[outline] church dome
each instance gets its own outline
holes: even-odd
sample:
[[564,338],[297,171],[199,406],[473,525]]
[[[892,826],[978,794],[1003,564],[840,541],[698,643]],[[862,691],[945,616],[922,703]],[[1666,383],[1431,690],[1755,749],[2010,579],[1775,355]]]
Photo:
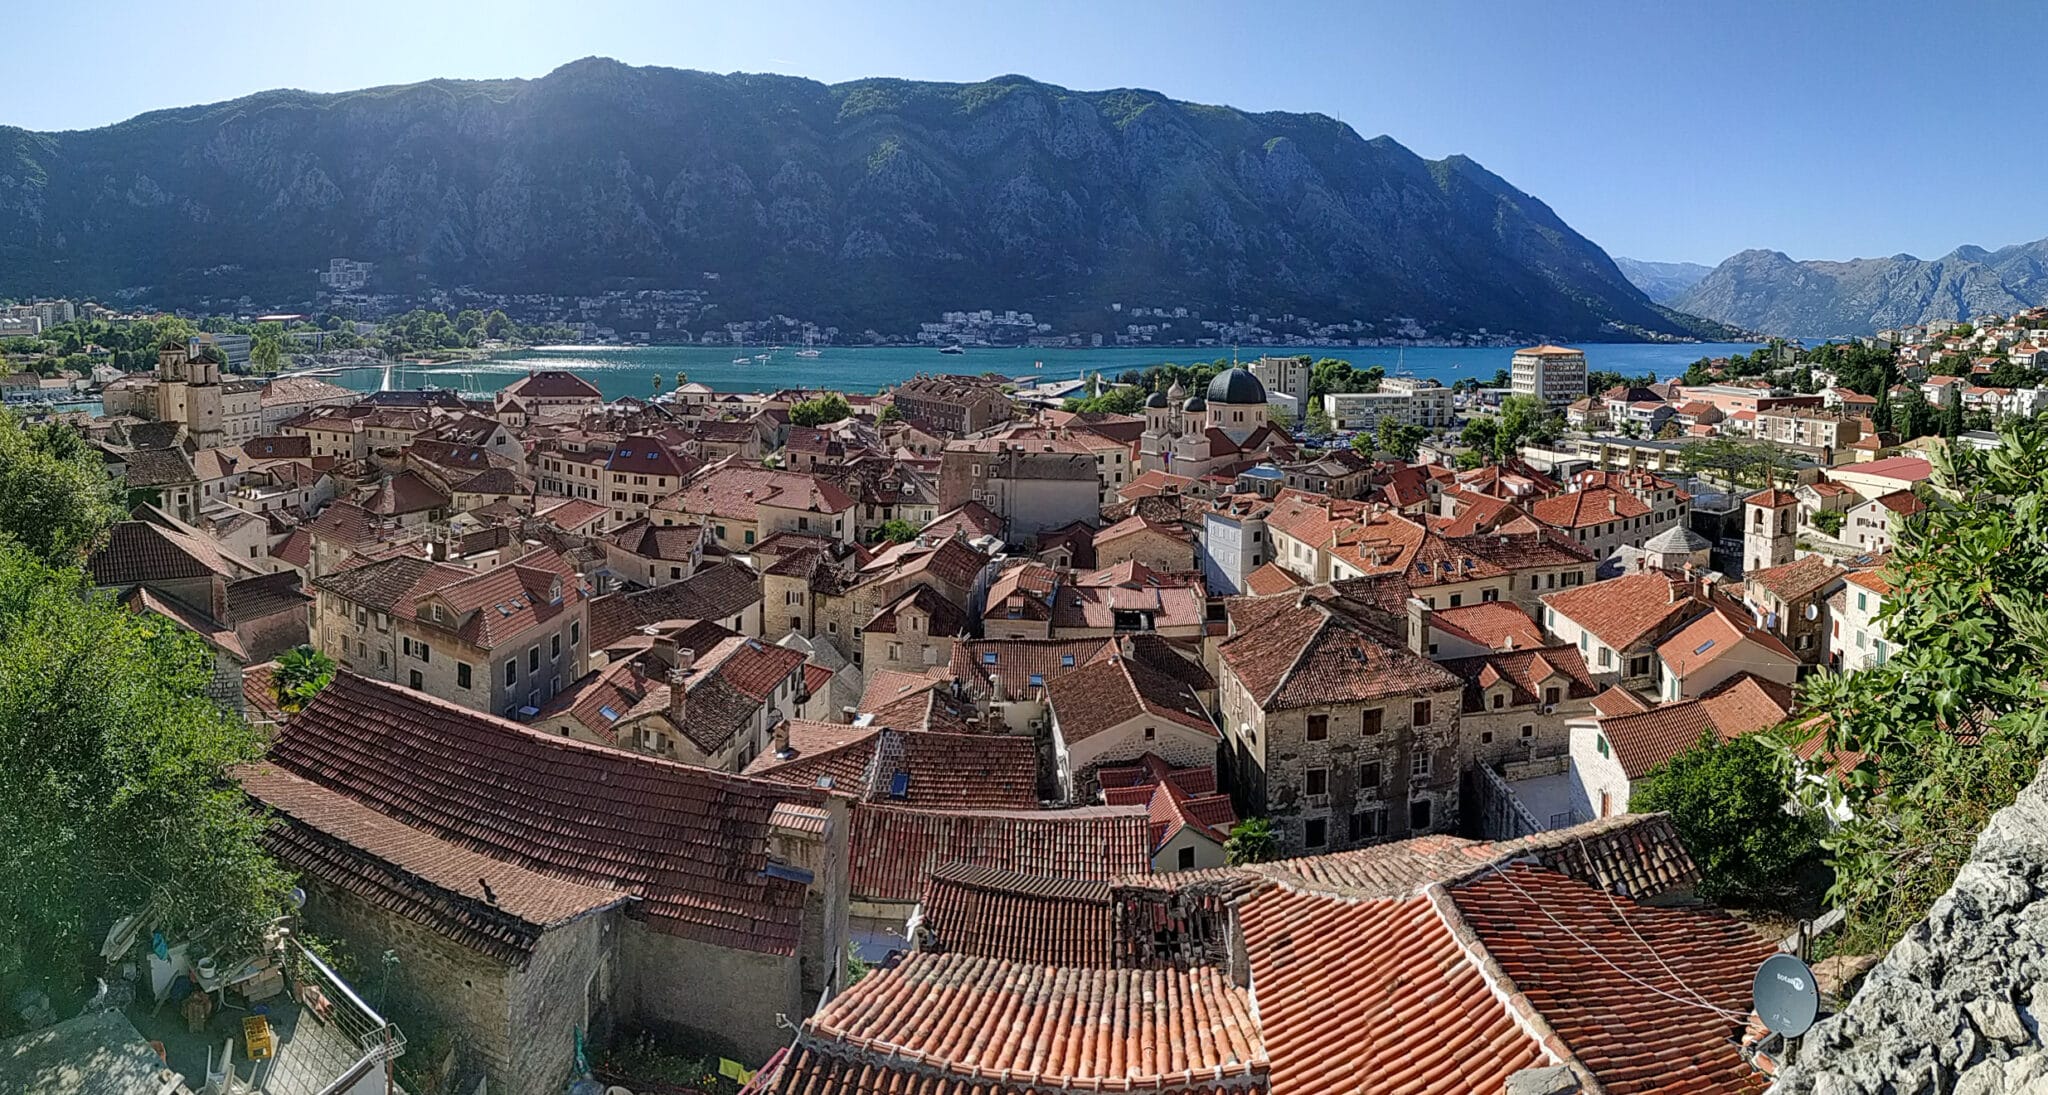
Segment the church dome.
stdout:
[[1238,367],[1233,367],[1217,375],[1208,386],[1207,397],[1209,401],[1223,404],[1242,405],[1265,404],[1267,394],[1263,383],[1248,370]]
[[1642,550],[1648,553],[1667,555],[1687,555],[1712,548],[1711,542],[1701,535],[1681,525],[1675,525],[1645,542]]
[[1164,408],[1168,406],[1168,401],[1165,394],[1155,391],[1148,396],[1144,405],[1148,408]]
[[1206,411],[1206,403],[1201,397],[1195,396],[1187,399],[1182,405],[1182,411],[1191,413],[1202,412]]

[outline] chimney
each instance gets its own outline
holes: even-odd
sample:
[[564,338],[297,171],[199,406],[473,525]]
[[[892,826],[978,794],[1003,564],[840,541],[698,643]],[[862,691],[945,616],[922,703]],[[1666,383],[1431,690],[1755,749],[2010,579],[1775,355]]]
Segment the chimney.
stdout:
[[772,744],[774,755],[779,759],[785,760],[789,759],[794,755],[789,743],[790,721],[786,719],[777,722],[772,731]]
[[671,691],[669,710],[669,720],[679,728],[683,725],[687,711],[687,693],[686,682],[694,661],[694,652],[688,649],[681,649],[676,652],[676,660],[668,675]]
[[1406,603],[1408,625],[1407,630],[1408,645],[1412,652],[1427,657],[1429,628],[1432,611],[1419,597],[1409,597]]
[[676,666],[679,652],[678,641],[674,633],[662,633],[654,636],[651,650],[654,657],[664,665],[672,668]]
[[990,678],[991,700],[995,703],[1004,703],[1008,701],[1008,696],[1002,678],[1000,674],[992,674]]

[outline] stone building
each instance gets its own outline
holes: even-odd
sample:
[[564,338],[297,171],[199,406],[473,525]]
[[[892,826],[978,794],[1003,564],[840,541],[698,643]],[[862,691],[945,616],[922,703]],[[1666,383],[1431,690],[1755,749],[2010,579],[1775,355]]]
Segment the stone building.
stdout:
[[1039,533],[1078,521],[1095,521],[1101,512],[1100,468],[1093,448],[1069,439],[992,439],[948,441],[940,456],[938,507],[946,512],[974,502],[986,507],[1002,521],[1006,540],[1023,544]]
[[1218,374],[1206,388],[1206,396],[1187,396],[1177,383],[1166,393],[1155,392],[1145,403],[1146,429],[1140,440],[1139,471],[1162,471],[1197,479],[1214,471],[1267,458],[1291,458],[1295,449],[1289,436],[1269,425],[1266,387],[1250,371],[1235,367]]
[[569,564],[558,554],[542,548],[482,574],[424,556],[401,555],[315,576],[314,644],[344,668],[475,709],[509,716],[539,707],[584,674],[588,621],[587,591]]
[[974,433],[1010,419],[1014,413],[1014,406],[999,384],[979,377],[948,375],[917,376],[896,386],[890,393],[891,400],[903,417],[940,433],[956,435]]
[[192,357],[184,344],[170,343],[159,349],[156,391],[156,421],[183,425],[188,445],[194,450],[218,447],[228,441],[219,364],[210,356]]
[[1242,814],[1271,817],[1279,846],[1289,854],[1344,848],[1455,828],[1459,820],[1460,705],[1464,684],[1457,676],[1409,650],[1395,623],[1367,618],[1332,597],[1306,592],[1230,602],[1230,634],[1217,646],[1219,691],[1228,781]]
[[822,791],[724,774],[565,739],[344,672],[277,733],[264,761],[237,772],[243,791],[273,814],[265,846],[305,879],[307,924],[369,962],[388,952],[382,1003],[402,1026],[410,1015],[453,1033],[461,1070],[511,1093],[562,1090],[582,1043],[600,1047],[626,1026],[705,1040],[749,1061],[763,1060],[787,1040],[775,1018],[807,1014],[839,983],[846,948],[846,811]]

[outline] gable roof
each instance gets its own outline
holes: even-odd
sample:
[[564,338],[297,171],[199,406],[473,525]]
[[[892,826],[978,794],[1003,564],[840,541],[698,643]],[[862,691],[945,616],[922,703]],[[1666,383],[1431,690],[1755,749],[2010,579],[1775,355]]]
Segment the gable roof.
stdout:
[[851,891],[858,900],[915,902],[930,871],[947,864],[969,863],[1040,876],[1087,880],[1104,879],[1150,870],[1149,815],[1142,807],[1110,806],[1058,810],[954,812],[862,803],[854,806],[851,838]]
[[1112,656],[1046,680],[1045,688],[1062,739],[1069,745],[1136,719],[1147,718],[1175,724],[1208,736],[1219,734],[1193,690],[1185,683],[1148,666],[1120,656]]
[[1044,878],[962,862],[934,869],[926,880],[920,899],[923,915],[920,949],[988,958],[1086,968],[1105,968],[1112,965],[1115,924],[1109,882]]
[[[824,789],[866,801],[892,803],[915,808],[970,810],[987,809],[1035,809],[1039,804],[1037,789],[1037,746],[1024,736],[947,733],[879,727],[845,727],[854,734],[842,743],[785,759],[772,750],[756,758],[747,769],[747,774],[798,786],[821,787],[820,777],[831,777],[831,786]],[[803,735],[813,741],[830,740],[816,729]],[[793,746],[799,737],[792,731]]]
[[1306,594],[1286,594],[1273,598],[1241,599],[1231,603],[1233,634],[1219,645],[1219,656],[1263,710],[1367,701],[1391,696],[1456,689],[1463,683],[1443,668],[1413,653],[1389,634]]
[[1561,617],[1568,619],[1615,651],[1624,652],[1643,639],[1661,637],[1663,632],[1708,607],[1694,596],[1690,585],[1655,571],[1637,573],[1542,595],[1542,603]]
[[[803,884],[767,874],[769,817],[780,804],[820,805],[824,793],[701,769],[571,740],[455,706],[406,689],[342,672],[276,734],[266,759],[271,767],[341,795],[416,833],[525,871],[596,890],[617,890],[636,896],[651,929],[729,948],[784,955],[796,950],[805,897]],[[362,884],[360,862],[323,861],[309,855],[294,864],[344,886]],[[244,787],[267,804],[261,779]]]
[[1615,758],[1629,780],[1637,779],[1695,745],[1707,733],[1725,740],[1768,728],[1785,719],[1793,707],[1793,689],[1744,673],[1730,678],[1699,698],[1658,705],[1639,712],[1600,718],[1598,731],[1608,740]]

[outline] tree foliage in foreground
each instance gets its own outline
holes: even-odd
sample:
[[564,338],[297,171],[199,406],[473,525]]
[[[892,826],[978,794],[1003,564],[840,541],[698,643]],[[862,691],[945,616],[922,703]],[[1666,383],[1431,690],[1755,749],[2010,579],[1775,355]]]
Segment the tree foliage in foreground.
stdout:
[[86,984],[105,934],[117,918],[149,908],[169,939],[190,940],[201,953],[247,941],[279,910],[288,878],[258,846],[259,819],[224,775],[225,768],[257,757],[259,741],[247,725],[208,698],[212,653],[198,639],[158,616],[131,613],[105,594],[92,593],[77,570],[49,568],[20,547],[0,546],[0,990],[36,986],[63,1000]]
[[1684,844],[1702,869],[1701,896],[1716,901],[1767,902],[1783,897],[1794,887],[1797,872],[1819,854],[1820,821],[1815,813],[1786,811],[1790,791],[1783,751],[1765,735],[1751,734],[1723,743],[1711,735],[1652,771],[1631,795],[1630,809],[1637,812],[1668,811]]
[[1270,861],[1277,853],[1277,841],[1268,818],[1254,817],[1239,821],[1231,829],[1224,846],[1227,863],[1234,865]]
[[119,492],[98,455],[72,427],[53,423],[26,427],[9,414],[0,411],[0,538],[11,537],[41,560],[62,564],[76,561],[85,547],[118,515]]
[[790,410],[791,423],[800,427],[816,427],[838,422],[848,417],[851,412],[848,402],[837,393],[828,393],[821,396],[793,404]]
[[1955,493],[1954,501],[1907,519],[1897,528],[1887,577],[1896,591],[1886,599],[1878,620],[1894,652],[1885,663],[1845,675],[1821,674],[1807,685],[1805,700],[1830,719],[1829,745],[1863,756],[1844,794],[1854,817],[1825,840],[1837,878],[1829,898],[1848,912],[1852,944],[1887,945],[1921,917],[1950,884],[1987,820],[2036,776],[2048,751],[2048,714],[2042,684],[2048,676],[2048,432],[2034,421],[2013,421],[2000,428],[2003,447],[1986,454],[1965,449],[1936,459],[1936,485]]

